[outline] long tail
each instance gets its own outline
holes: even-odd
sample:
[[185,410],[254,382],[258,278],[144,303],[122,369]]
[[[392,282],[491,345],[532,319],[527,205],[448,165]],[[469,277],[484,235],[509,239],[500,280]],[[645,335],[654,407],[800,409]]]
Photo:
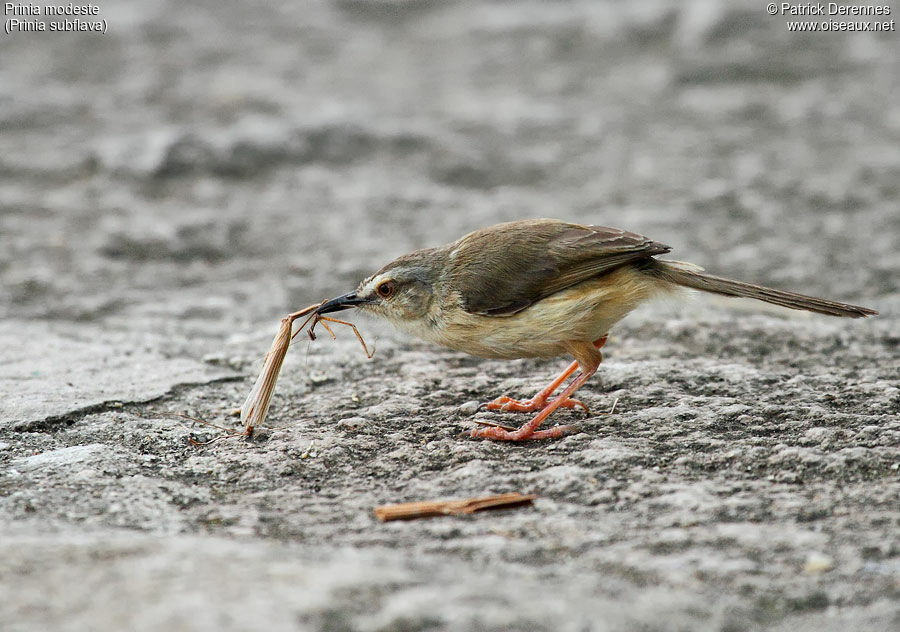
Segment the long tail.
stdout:
[[751,298],[793,309],[809,311],[833,316],[855,318],[877,315],[877,311],[869,308],[775,289],[714,276],[704,273],[701,268],[686,263],[653,260],[655,265],[651,269],[653,274],[666,281],[682,286],[728,296]]

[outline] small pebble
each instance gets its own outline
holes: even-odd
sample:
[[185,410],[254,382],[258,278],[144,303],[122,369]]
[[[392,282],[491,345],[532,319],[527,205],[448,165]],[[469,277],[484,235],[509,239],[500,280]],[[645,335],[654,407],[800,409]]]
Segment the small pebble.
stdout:
[[224,354],[220,353],[208,353],[201,358],[204,363],[215,365],[224,365],[226,361]]
[[477,401],[468,401],[464,403],[459,406],[459,410],[462,414],[467,415],[474,415],[478,410],[481,404]]
[[326,373],[322,372],[310,372],[309,379],[312,384],[317,385],[323,384],[335,380],[332,376]]
[[818,575],[824,573],[833,569],[834,565],[834,560],[829,556],[819,552],[811,552],[807,555],[804,567],[804,572],[810,575]]
[[368,423],[368,420],[362,417],[354,416],[355,417],[350,417],[339,420],[336,425],[338,428],[349,429],[356,429],[363,426]]

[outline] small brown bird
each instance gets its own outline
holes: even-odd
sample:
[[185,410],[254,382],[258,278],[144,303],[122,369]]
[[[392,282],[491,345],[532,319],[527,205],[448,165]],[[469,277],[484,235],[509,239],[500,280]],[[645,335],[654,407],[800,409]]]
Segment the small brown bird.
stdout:
[[[513,441],[561,437],[570,427],[537,428],[558,407],[585,406],[571,397],[596,371],[603,357],[600,351],[611,327],[643,301],[681,286],[728,296],[752,298],[785,307],[841,317],[858,318],[877,314],[876,310],[708,275],[692,264],[654,258],[670,251],[670,247],[634,233],[612,228],[573,224],[551,219],[536,219],[505,223],[477,230],[446,246],[418,250],[399,257],[362,282],[354,292],[327,301],[315,311],[322,314],[355,307],[389,320],[399,329],[443,346],[480,357],[508,359],[570,355],[576,360],[551,383],[529,400],[518,401],[504,395],[485,405],[490,410],[540,412],[516,431],[496,426],[476,428],[470,436]],[[578,368],[580,372],[556,398],[550,397]]]

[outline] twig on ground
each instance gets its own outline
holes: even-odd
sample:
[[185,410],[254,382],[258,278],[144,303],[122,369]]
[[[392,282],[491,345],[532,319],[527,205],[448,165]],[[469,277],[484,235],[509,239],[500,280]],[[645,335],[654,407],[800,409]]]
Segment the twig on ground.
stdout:
[[537,496],[533,494],[523,495],[517,492],[513,492],[499,495],[461,500],[424,501],[380,506],[374,508],[374,514],[380,521],[406,520],[456,514],[469,514],[476,511],[516,507],[532,503]]
[[[315,340],[314,328],[320,321],[334,340],[336,336],[327,323],[342,324],[350,327],[360,342],[368,358],[374,355],[374,345],[371,352],[354,324],[345,321],[323,316],[317,311],[325,302],[309,306],[282,318],[279,329],[268,352],[265,356],[260,374],[240,409],[241,420],[245,425],[243,436],[250,437],[255,427],[263,423],[269,408],[279,374],[285,357],[292,340],[312,321],[307,332],[311,340]],[[293,330],[293,322],[307,315],[295,333]]]

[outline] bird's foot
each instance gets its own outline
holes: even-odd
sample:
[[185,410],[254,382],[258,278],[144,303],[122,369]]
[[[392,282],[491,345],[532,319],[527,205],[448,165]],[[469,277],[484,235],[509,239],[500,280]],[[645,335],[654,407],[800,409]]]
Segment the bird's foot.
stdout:
[[577,428],[573,426],[556,426],[552,428],[544,430],[536,430],[534,426],[530,422],[515,430],[511,430],[498,426],[486,425],[472,430],[470,436],[473,438],[490,439],[504,441],[516,441],[533,440],[554,439],[559,438],[567,434],[577,432]]
[[[573,408],[580,405],[586,410],[584,403],[570,398],[596,371],[602,359],[602,354],[598,350],[606,340],[605,336],[591,344],[571,344],[576,360],[554,381],[530,400],[519,401],[506,397],[500,397],[485,406],[490,410],[515,410],[530,411],[541,409],[537,415],[518,429],[512,429],[486,424],[471,431],[471,437],[507,441],[536,440],[560,438],[567,433],[577,430],[571,426],[559,426],[544,430],[537,430],[544,420],[559,407]],[[548,398],[579,366],[582,370],[565,389],[555,399]]]
[[[517,400],[505,395],[480,406],[489,411],[514,412],[530,412],[542,410],[549,404],[555,403],[558,398],[548,399],[539,395],[527,400]],[[566,398],[554,407],[573,409],[579,406],[586,412],[590,414],[588,407],[579,400],[571,398]]]

